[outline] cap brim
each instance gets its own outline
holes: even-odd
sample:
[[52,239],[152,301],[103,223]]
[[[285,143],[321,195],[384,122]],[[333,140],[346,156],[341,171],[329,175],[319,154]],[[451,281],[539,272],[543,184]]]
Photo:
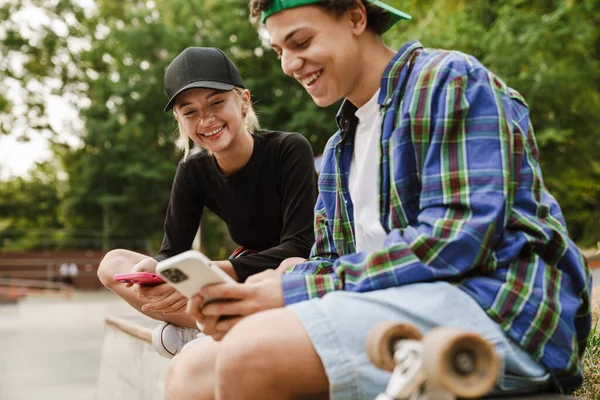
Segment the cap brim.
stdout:
[[370,3],[388,12],[390,16],[390,20],[389,24],[385,28],[384,32],[386,32],[394,25],[401,20],[410,20],[413,18],[409,15],[397,9],[378,0],[366,0]]
[[179,94],[187,90],[194,88],[199,88],[212,89],[224,91],[230,91],[234,89],[234,85],[229,84],[220,82],[210,81],[195,81],[185,86],[175,93],[169,101],[164,110],[166,112],[172,109],[174,105],[176,98]]

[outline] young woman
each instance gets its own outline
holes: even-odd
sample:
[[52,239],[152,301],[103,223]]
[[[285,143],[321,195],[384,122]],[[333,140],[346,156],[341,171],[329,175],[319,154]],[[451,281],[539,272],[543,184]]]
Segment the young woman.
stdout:
[[[196,328],[194,319],[184,313],[187,299],[167,285],[142,286],[118,283],[113,278],[115,274],[141,271],[154,272],[157,262],[190,249],[205,206],[225,221],[231,238],[242,247],[228,260],[216,261],[217,265],[239,282],[243,282],[252,274],[277,267],[285,259],[291,257],[307,258],[313,241],[313,209],[316,198],[316,177],[312,150],[307,140],[301,134],[259,130],[250,97],[237,68],[220,49],[193,47],[186,49],[172,61],[165,72],[164,85],[169,99],[165,111],[172,110],[185,145],[185,154],[177,169],[166,214],[164,239],[159,254],[155,258],[127,250],[113,250],[106,255],[99,268],[98,275],[103,284],[138,310],[152,318],[166,322],[155,329],[153,339],[155,347],[162,356],[171,357],[199,333]],[[188,138],[203,148],[199,153],[189,155]]]

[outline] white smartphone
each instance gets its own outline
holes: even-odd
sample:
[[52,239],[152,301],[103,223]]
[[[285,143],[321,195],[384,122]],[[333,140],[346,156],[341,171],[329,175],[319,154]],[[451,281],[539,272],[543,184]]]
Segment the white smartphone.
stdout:
[[165,281],[186,297],[190,298],[197,294],[201,288],[207,285],[225,282],[237,282],[222,270],[207,257],[199,251],[194,250],[190,250],[162,261],[157,264],[156,271]]

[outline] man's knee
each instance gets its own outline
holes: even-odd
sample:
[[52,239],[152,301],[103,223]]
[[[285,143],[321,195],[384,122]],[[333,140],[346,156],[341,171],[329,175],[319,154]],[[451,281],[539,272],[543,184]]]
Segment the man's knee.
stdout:
[[185,364],[179,360],[179,355],[172,359],[169,363],[166,376],[165,383],[165,399],[173,399],[177,398],[178,390],[182,387],[181,382],[185,382],[187,372],[183,364]]
[[239,378],[244,372],[262,370],[269,365],[268,360],[270,353],[267,345],[260,334],[259,327],[255,322],[257,315],[252,315],[239,322],[224,338],[221,342],[221,346],[217,358],[216,367],[217,379],[229,380],[233,377]]
[[172,399],[180,400],[189,399],[210,399],[214,398],[214,363],[219,344],[214,342],[209,339],[202,343],[198,343],[183,351],[172,359],[168,366],[165,383],[165,397],[167,400]]
[[217,397],[230,398],[241,398],[249,393],[277,393],[278,399],[293,398],[299,393],[297,371],[311,370],[307,375],[311,374],[320,367],[320,360],[316,358],[313,363],[304,363],[307,351],[314,350],[305,333],[301,333],[303,327],[290,309],[281,308],[251,315],[238,323],[222,340],[216,363]]
[[286,309],[278,309],[259,313],[247,317],[238,323],[222,340],[216,363],[217,386],[231,388],[231,381],[242,387],[252,386],[255,390],[265,386],[273,386],[278,378],[277,364],[275,358],[277,353],[273,350],[278,347],[278,334],[280,323],[279,315]]

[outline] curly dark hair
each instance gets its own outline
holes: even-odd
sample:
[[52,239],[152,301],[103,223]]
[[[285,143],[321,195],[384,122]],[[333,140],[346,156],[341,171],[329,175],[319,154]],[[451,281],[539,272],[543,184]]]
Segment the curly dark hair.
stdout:
[[[390,16],[386,11],[364,0],[320,0],[320,3],[314,3],[339,16],[348,10],[356,6],[356,1],[361,1],[365,6],[367,14],[367,28],[379,35],[382,34],[390,21]],[[271,0],[250,0],[249,4],[250,8],[250,14],[252,18],[260,18],[260,13],[269,9]]]

